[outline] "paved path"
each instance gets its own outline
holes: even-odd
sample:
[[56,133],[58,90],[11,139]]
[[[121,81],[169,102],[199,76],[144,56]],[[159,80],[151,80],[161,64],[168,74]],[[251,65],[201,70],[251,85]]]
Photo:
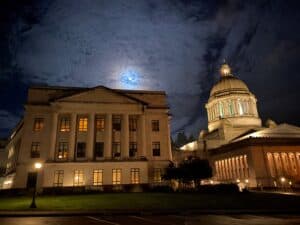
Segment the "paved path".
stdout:
[[16,217],[18,218],[10,217],[4,217],[0,218],[0,225],[44,225],[42,224],[50,225],[121,225],[155,225],[153,224],[162,225],[236,225],[268,225],[266,224],[275,225],[300,225],[300,216],[292,215],[274,215],[270,216],[258,215],[205,215],[183,216],[170,215],[166,216],[155,216],[85,216],[63,217]]

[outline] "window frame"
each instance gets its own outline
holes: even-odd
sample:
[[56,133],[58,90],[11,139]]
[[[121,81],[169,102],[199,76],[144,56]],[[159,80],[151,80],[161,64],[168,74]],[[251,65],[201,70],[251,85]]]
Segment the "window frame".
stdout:
[[71,122],[70,117],[66,116],[64,116],[60,118],[60,122],[59,131],[62,132],[70,132],[71,126]]
[[39,118],[34,118],[33,131],[37,132],[43,130],[44,126],[44,118],[38,117]]
[[103,184],[103,169],[94,169],[93,172],[93,186],[102,186]]
[[131,168],[130,172],[130,176],[131,184],[140,184],[140,168]]
[[[94,156],[95,160],[97,158],[103,158],[104,156],[104,142],[95,142],[94,149]],[[101,150],[101,156],[99,156],[97,155],[97,151],[98,151]],[[103,147],[100,149],[96,148],[98,147],[101,146]]]
[[40,142],[32,142],[31,146],[30,157],[33,158],[40,158]]
[[56,157],[57,160],[66,160],[68,158],[69,144],[68,142],[59,142],[58,145]]
[[55,170],[54,173],[54,177],[53,186],[56,187],[61,187],[63,186],[64,174],[64,170]]
[[122,180],[122,169],[120,168],[114,168],[116,169],[112,169],[112,184],[115,185],[120,185]]
[[152,120],[151,123],[151,127],[153,132],[159,132],[160,130],[160,124],[159,120]]
[[[74,186],[84,186],[85,182],[84,181],[84,171],[79,169],[75,169],[77,170],[74,170],[73,185]],[[77,174],[77,179],[76,177]]]
[[[76,147],[76,158],[85,158],[86,156],[86,142],[77,142]],[[79,144],[80,146],[82,144],[83,147],[84,145],[84,154],[83,151],[82,150],[82,148],[79,148]],[[78,153],[81,153],[79,154],[84,156],[78,156]],[[80,150],[81,151],[82,151],[82,152],[80,152],[78,151],[80,149]]]
[[78,131],[81,132],[87,132],[88,130],[88,117],[86,116],[80,116],[78,119]]
[[161,156],[160,152],[161,154],[160,142],[156,141],[157,142],[152,142],[152,156],[157,157]]
[[105,120],[104,116],[96,116],[95,120],[95,124],[96,132],[103,132],[105,129]]

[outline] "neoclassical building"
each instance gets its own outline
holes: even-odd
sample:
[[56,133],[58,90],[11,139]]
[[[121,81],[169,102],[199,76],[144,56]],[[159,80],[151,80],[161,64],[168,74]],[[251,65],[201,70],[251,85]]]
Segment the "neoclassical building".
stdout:
[[189,153],[209,160],[214,170],[214,180],[217,182],[223,182],[227,183],[238,182],[241,186],[256,187],[296,186],[300,181],[300,128],[287,124],[277,124],[269,119],[264,127],[259,116],[256,103],[257,99],[244,82],[232,74],[228,64],[222,64],[220,71],[221,77],[217,83],[212,87],[206,107],[208,119],[208,129],[200,131],[198,140],[187,144],[181,147],[182,155],[179,151],[174,156],[175,161],[179,161]]
[[[92,88],[54,87],[33,87],[29,89],[24,118],[15,129],[9,139],[7,146],[8,156],[4,188],[25,188],[33,186],[37,177],[38,188],[66,187],[82,186],[93,189],[134,187],[161,183],[161,173],[172,159],[170,145],[169,108],[167,104],[166,93],[159,91],[140,91],[111,89],[106,87],[100,86]],[[38,162],[42,164],[42,168],[37,171],[33,165]]]

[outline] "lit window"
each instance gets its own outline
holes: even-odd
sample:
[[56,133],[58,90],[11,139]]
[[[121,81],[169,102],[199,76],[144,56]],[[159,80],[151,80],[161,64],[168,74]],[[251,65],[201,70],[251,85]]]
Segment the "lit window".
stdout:
[[68,149],[68,142],[59,142],[57,154],[57,159],[67,159]]
[[84,185],[84,175],[83,170],[75,170],[74,173],[74,186],[80,186]]
[[88,118],[86,117],[81,117],[80,119],[79,117],[79,122],[78,131],[82,132],[86,132],[88,128]]
[[103,157],[104,145],[104,143],[102,142],[97,142],[95,143],[94,152],[94,156],[95,158],[99,157]]
[[161,178],[162,173],[161,175],[161,169],[159,168],[154,168],[154,174],[153,179],[154,183],[161,183],[162,179]]
[[159,131],[159,120],[152,120],[152,131]]
[[112,172],[112,181],[113,185],[121,184],[121,169],[113,169]]
[[76,157],[79,158],[83,158],[85,157],[86,147],[86,143],[84,142],[78,142],[77,145]]
[[70,118],[68,117],[62,117],[60,120],[60,131],[63,132],[69,132],[70,130]]
[[131,183],[134,184],[139,184],[140,182],[140,169],[138,168],[131,168]]
[[95,169],[97,170],[93,170],[93,184],[94,186],[98,186],[103,185],[103,170],[101,169]]
[[233,104],[231,100],[229,103],[229,112],[232,117],[234,114]]
[[129,130],[132,131],[136,131],[137,129],[137,118],[135,117],[130,117],[129,120]]
[[239,115],[243,115],[243,109],[242,104],[240,100],[238,100],[237,104],[238,102],[238,105]]
[[120,147],[120,143],[118,142],[113,142],[112,147],[112,154],[113,158],[118,157],[122,156],[121,155]]
[[220,118],[223,118],[224,116],[224,111],[222,102],[219,102],[218,107],[219,105],[219,114]]
[[152,145],[153,156],[160,156],[160,142],[153,142]]
[[41,131],[43,129],[44,125],[44,119],[42,118],[35,118],[34,121],[34,125],[33,130],[36,131]]
[[121,117],[119,116],[113,116],[112,123],[112,127],[113,131],[121,131]]
[[40,143],[38,142],[33,142],[31,146],[31,158],[39,158],[40,156]]
[[104,131],[105,125],[105,121],[104,117],[96,117],[96,131],[99,132],[100,132]]
[[137,153],[137,143],[135,142],[130,142],[129,147],[129,157],[135,157]]
[[58,187],[64,186],[63,185],[64,171],[62,170],[56,170],[54,174],[54,181],[53,186]]

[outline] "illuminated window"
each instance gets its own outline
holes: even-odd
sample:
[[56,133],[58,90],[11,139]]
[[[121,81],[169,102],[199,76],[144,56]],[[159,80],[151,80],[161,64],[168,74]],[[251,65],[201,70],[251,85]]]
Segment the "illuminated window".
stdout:
[[137,153],[137,143],[135,142],[130,142],[129,145],[129,157],[135,157]]
[[162,178],[161,168],[154,168],[154,172],[153,181],[155,183],[161,183],[162,179],[161,176]]
[[152,131],[156,131],[155,132],[159,131],[159,120],[152,120]]
[[40,156],[40,143],[38,142],[32,142],[31,149],[31,158],[39,158]]
[[70,130],[70,118],[68,117],[62,117],[60,120],[60,131],[63,132],[69,132]]
[[74,181],[74,186],[80,186],[84,185],[84,174],[83,170],[75,170],[74,173],[74,179],[73,183]]
[[78,131],[82,132],[86,132],[88,128],[88,118],[86,117],[83,117],[79,118],[79,120]]
[[152,142],[152,146],[153,156],[160,156],[160,142]]
[[97,170],[93,170],[93,184],[94,186],[98,186],[103,185],[103,170],[101,169],[95,169]]
[[281,153],[281,156],[283,167],[284,170],[286,175],[290,175],[290,171],[291,171],[289,167],[289,162],[287,153]]
[[119,116],[113,116],[112,121],[112,127],[113,131],[121,131],[121,117]]
[[54,173],[54,179],[53,186],[58,187],[64,186],[63,185],[64,171],[62,170],[56,170]]
[[116,185],[121,184],[121,169],[113,169],[112,172],[112,181],[113,185]]
[[218,107],[219,105],[219,114],[220,118],[223,118],[224,116],[224,110],[222,102],[219,102]]
[[137,129],[137,118],[135,117],[129,117],[129,130],[132,131],[136,131]]
[[243,108],[242,104],[240,100],[238,100],[237,104],[238,102],[238,105],[239,115],[243,115]]
[[97,132],[101,132],[104,131],[105,125],[105,118],[103,117],[96,117],[96,130]]
[[103,157],[104,147],[104,143],[102,142],[97,142],[95,143],[94,152],[94,156],[95,158],[99,157]]
[[230,116],[233,116],[234,114],[233,104],[231,100],[229,103],[229,110]]
[[131,183],[134,184],[139,184],[140,182],[140,169],[138,168],[131,168]]
[[36,131],[41,131],[43,129],[44,125],[44,119],[42,118],[35,118],[34,121],[34,125],[33,130]]
[[112,154],[113,158],[118,157],[122,156],[121,155],[120,147],[120,143],[118,142],[113,142],[112,145]]
[[67,159],[68,149],[68,142],[59,142],[57,154],[57,159]]
[[78,142],[77,145],[76,157],[79,158],[83,158],[85,157],[86,147],[86,143],[84,142]]

